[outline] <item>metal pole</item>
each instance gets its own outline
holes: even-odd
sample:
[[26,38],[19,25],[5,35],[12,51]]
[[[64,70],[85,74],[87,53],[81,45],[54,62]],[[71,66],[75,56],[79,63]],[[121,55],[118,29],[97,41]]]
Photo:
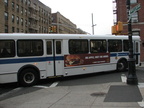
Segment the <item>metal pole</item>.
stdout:
[[129,52],[128,67],[129,67],[127,79],[127,84],[133,85],[137,85],[138,83],[138,81],[136,73],[135,61],[133,52],[133,48],[132,35],[132,30],[131,21],[130,6],[130,0],[127,0],[126,3],[127,8],[128,20],[128,30],[129,44]]
[[93,17],[93,12],[92,14],[92,33],[94,36],[94,28]]

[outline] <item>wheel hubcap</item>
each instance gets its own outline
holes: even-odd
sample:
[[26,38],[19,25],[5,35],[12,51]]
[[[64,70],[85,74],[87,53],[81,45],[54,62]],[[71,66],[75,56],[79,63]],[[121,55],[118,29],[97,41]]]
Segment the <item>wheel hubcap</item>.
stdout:
[[24,76],[24,81],[27,83],[32,83],[34,81],[35,77],[33,73],[29,72],[30,73],[26,73]]

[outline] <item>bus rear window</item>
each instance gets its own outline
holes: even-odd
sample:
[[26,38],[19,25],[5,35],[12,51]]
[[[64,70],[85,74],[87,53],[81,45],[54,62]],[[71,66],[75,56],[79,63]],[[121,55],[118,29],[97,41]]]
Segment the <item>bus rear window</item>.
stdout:
[[72,54],[81,54],[88,53],[89,49],[88,51],[88,40],[83,39],[77,40],[79,39],[73,39],[69,40],[69,53]]
[[15,56],[15,41],[13,40],[0,40],[0,58],[13,57]]
[[21,56],[23,57],[24,56],[42,56],[43,54],[43,44],[42,40],[18,40],[18,47],[17,52],[18,50],[18,56],[22,57]]

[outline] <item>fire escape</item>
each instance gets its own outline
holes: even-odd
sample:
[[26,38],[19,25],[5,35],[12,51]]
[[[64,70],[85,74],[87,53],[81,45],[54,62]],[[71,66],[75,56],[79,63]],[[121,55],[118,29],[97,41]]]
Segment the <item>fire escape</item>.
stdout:
[[111,1],[113,2],[113,21],[114,25],[117,24],[117,7],[116,0]]
[[29,17],[28,15],[29,19],[29,27],[28,25],[29,29],[29,32],[32,33],[38,33],[39,27],[38,29],[39,25],[38,27],[38,21],[39,19],[37,13],[38,13],[38,9],[35,4],[32,4],[32,2],[29,6]]

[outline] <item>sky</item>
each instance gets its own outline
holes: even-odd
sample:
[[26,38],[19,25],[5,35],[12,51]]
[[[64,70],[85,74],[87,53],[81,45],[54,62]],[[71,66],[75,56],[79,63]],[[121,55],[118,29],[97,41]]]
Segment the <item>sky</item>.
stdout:
[[111,34],[111,27],[113,24],[113,7],[112,0],[38,0],[47,6],[51,8],[53,14],[54,13],[59,12],[65,17],[78,26],[76,27],[79,28],[86,32],[90,34],[92,34],[92,12],[93,14],[93,24],[97,26],[94,26],[94,33],[95,35],[100,34]]

